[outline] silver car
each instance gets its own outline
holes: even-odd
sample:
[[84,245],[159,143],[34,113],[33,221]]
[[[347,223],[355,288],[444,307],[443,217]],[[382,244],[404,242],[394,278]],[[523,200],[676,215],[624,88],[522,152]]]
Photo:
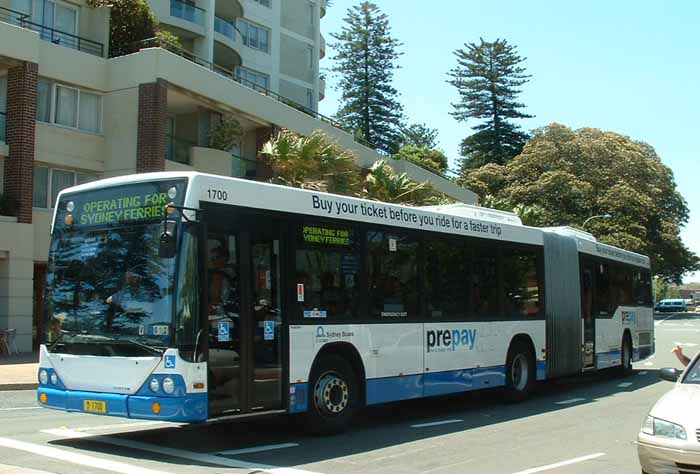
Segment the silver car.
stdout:
[[700,473],[700,401],[700,353],[693,358],[684,371],[671,368],[661,369],[660,377],[665,380],[676,382],[674,388],[659,399],[649,412],[637,437],[638,456],[644,474],[682,474]]

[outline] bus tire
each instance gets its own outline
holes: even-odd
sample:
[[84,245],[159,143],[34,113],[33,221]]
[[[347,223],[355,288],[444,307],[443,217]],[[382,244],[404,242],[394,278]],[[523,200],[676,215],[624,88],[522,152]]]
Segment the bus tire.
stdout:
[[534,387],[536,375],[536,369],[533,355],[529,346],[521,341],[516,341],[512,343],[508,353],[506,364],[506,374],[505,399],[511,402],[519,402],[528,398]]
[[620,376],[624,377],[629,376],[633,372],[632,359],[633,356],[632,351],[632,346],[631,339],[629,334],[625,333],[622,344],[621,353],[621,364],[618,370]]
[[347,359],[335,354],[324,354],[314,365],[309,381],[309,397],[308,409],[302,416],[302,422],[306,431],[311,434],[324,435],[339,433],[345,431],[350,425],[359,408],[360,403],[359,384],[356,375]]

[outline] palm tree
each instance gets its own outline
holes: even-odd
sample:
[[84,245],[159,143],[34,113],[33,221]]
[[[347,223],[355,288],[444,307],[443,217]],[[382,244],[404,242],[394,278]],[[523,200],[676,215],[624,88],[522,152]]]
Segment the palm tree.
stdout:
[[439,204],[442,197],[438,196],[428,182],[418,183],[414,182],[404,173],[399,174],[390,166],[386,160],[381,160],[374,163],[364,180],[363,187],[360,197],[389,203],[411,205]]
[[303,136],[287,130],[281,130],[276,136],[263,146],[261,153],[269,158],[274,174],[272,182],[293,187],[323,191],[339,194],[354,195],[360,192],[360,172],[355,163],[355,156],[350,152],[342,149],[321,131],[315,131],[309,136]]

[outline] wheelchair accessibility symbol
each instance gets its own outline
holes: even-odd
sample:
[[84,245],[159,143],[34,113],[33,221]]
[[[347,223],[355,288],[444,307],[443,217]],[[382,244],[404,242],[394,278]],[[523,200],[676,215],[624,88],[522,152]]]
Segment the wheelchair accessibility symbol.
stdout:
[[167,369],[175,369],[176,367],[176,356],[174,355],[167,355],[165,356],[165,360],[164,367]]
[[274,340],[275,322],[276,321],[271,320],[268,320],[264,321],[264,340],[269,341]]
[[218,326],[218,342],[225,342],[230,341],[230,325],[228,321],[219,321]]

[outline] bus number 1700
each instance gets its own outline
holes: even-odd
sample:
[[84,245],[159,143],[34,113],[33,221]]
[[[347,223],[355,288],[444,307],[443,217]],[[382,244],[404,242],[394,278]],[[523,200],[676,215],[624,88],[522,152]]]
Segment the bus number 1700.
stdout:
[[208,189],[208,198],[220,201],[226,201],[228,196],[226,191],[215,189]]

